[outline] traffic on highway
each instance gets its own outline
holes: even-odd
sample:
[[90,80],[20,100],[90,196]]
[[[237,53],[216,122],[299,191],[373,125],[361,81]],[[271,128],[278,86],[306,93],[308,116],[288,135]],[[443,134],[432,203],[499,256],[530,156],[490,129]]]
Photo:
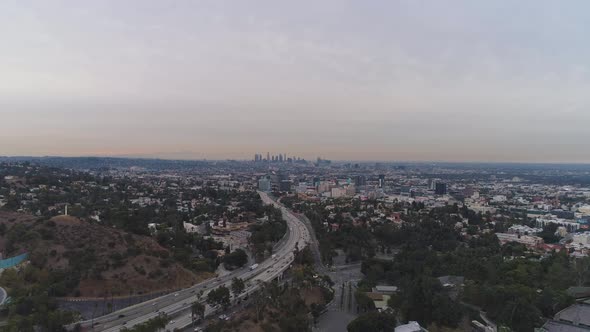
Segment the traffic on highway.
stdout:
[[[281,210],[288,227],[287,234],[285,238],[279,242],[274,254],[262,262],[236,270],[226,275],[205,281],[188,288],[154,299],[140,303],[92,320],[81,322],[84,327],[93,327],[94,331],[118,332],[124,327],[131,327],[156,317],[161,314],[165,314],[173,318],[166,327],[167,330],[184,329],[192,324],[190,308],[195,301],[204,303],[209,291],[223,285],[229,287],[232,279],[236,277],[243,279],[247,286],[244,292],[234,302],[242,299],[258,289],[260,283],[270,281],[280,276],[285,270],[289,268],[294,258],[293,253],[296,247],[301,250],[310,242],[310,235],[305,225],[289,210],[269,197],[265,192],[258,192],[264,204],[272,204]],[[219,308],[213,308],[206,304],[205,316],[209,316],[217,312]]]

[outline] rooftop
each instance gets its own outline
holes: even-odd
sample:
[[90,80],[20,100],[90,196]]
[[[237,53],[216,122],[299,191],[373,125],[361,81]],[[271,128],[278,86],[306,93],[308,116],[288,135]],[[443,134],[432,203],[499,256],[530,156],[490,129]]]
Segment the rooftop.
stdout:
[[555,315],[554,320],[562,322],[566,322],[575,325],[584,327],[588,330],[590,330],[590,305],[582,304],[576,304],[564,309]]

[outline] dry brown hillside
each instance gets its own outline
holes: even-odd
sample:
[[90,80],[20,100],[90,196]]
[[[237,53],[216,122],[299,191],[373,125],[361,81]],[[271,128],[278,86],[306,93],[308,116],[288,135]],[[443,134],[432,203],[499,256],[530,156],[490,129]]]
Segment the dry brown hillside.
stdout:
[[50,220],[42,220],[30,215],[7,212],[0,212],[0,230],[0,250],[10,255],[25,251],[29,253],[32,264],[50,271],[65,271],[65,290],[59,295],[88,297],[121,296],[175,289],[188,286],[207,278],[210,274],[195,274],[174,262],[169,251],[161,246],[153,238],[129,234],[123,231],[91,223],[67,216],[54,217]]

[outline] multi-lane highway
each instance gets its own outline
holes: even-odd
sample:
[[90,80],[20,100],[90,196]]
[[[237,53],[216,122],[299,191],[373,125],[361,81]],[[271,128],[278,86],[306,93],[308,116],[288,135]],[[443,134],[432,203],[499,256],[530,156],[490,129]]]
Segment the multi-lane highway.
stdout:
[[[279,244],[275,251],[274,258],[270,258],[260,263],[257,268],[252,271],[247,267],[234,271],[227,275],[206,281],[188,288],[120,310],[116,312],[97,318],[92,321],[85,321],[81,324],[86,327],[94,326],[94,331],[116,332],[125,327],[129,327],[142,323],[163,313],[173,318],[166,328],[171,331],[176,328],[182,329],[190,325],[191,321],[190,305],[196,301],[204,302],[209,291],[222,285],[229,287],[233,278],[237,277],[243,279],[246,283],[247,287],[242,296],[249,294],[259,288],[259,283],[269,281],[280,276],[291,264],[293,260],[293,252],[296,246],[301,250],[306,246],[310,239],[309,231],[298,218],[287,209],[273,200],[265,193],[259,192],[261,198],[265,204],[272,204],[281,209],[283,216],[288,226],[287,236]],[[206,315],[212,315],[216,310],[206,305]],[[198,299],[199,291],[203,291],[203,295]]]

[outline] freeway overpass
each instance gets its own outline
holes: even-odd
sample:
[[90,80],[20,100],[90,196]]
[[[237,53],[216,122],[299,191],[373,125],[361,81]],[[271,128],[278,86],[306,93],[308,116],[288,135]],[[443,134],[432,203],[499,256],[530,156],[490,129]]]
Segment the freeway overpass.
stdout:
[[[255,291],[258,287],[259,282],[269,281],[279,277],[291,264],[293,260],[293,252],[296,246],[302,250],[310,240],[310,235],[307,228],[302,224],[300,220],[287,209],[273,200],[265,193],[259,192],[261,198],[265,204],[272,204],[281,209],[284,218],[288,226],[287,237],[283,239],[275,250],[275,257],[261,262],[255,270],[251,271],[246,267],[242,268],[222,277],[211,279],[183,290],[141,303],[123,309],[95,319],[81,322],[85,328],[93,327],[93,331],[117,332],[124,327],[131,327],[156,317],[162,312],[173,318],[166,328],[171,331],[176,328],[181,329],[191,324],[190,309],[193,302],[198,301],[204,303],[209,291],[223,285],[230,288],[232,278],[237,277],[246,281],[247,287],[242,297]],[[206,315],[212,315],[216,309],[206,305]],[[197,295],[202,289],[203,295],[200,300]]]

